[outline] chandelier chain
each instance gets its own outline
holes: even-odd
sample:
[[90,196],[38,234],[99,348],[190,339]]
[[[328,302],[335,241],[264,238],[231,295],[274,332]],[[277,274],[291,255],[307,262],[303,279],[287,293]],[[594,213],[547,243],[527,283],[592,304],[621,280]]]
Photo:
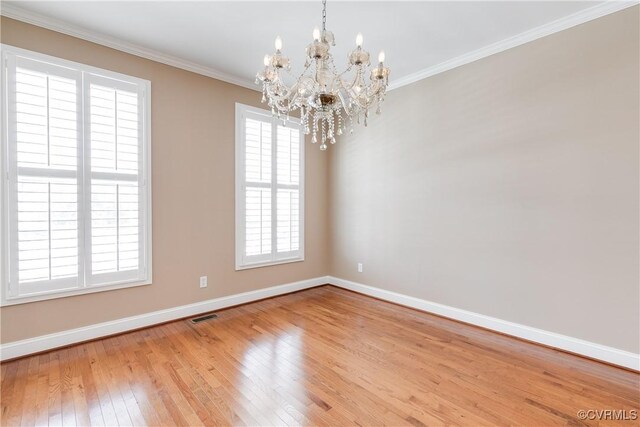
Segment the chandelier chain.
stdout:
[[322,30],[325,31],[326,31],[326,0],[323,0],[322,2],[323,6],[322,17]]

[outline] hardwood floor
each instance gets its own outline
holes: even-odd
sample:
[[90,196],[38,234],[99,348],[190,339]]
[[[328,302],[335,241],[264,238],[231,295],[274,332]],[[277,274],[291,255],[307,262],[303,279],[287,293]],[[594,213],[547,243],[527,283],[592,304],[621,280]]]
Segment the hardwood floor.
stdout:
[[1,364],[1,422],[3,426],[34,425],[332,425],[542,425],[638,425],[638,420],[620,421],[580,420],[578,410],[625,410],[627,418],[640,409],[640,378],[637,374],[329,286],[325,286],[218,312],[219,318],[195,325],[183,320]]

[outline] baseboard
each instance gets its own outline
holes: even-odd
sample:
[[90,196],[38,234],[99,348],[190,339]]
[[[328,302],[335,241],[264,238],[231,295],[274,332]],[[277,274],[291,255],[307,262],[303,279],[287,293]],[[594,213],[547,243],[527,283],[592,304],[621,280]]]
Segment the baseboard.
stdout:
[[129,317],[0,345],[0,361],[8,360],[81,342],[99,338],[220,309],[319,286],[326,283],[381,299],[482,327],[502,333],[606,362],[640,372],[640,355],[595,343],[515,323],[402,294],[334,277],[329,275],[204,301]]
[[81,342],[121,333],[207,312],[218,310],[229,307],[327,284],[328,278],[324,276],[310,279],[232,295],[129,317],[37,337],[8,343],[0,345],[0,361],[12,359]]
[[602,361],[637,371],[640,371],[640,355],[626,351],[579,339],[480,314],[382,289],[330,276],[326,279],[330,284],[387,301],[399,304],[478,326],[523,339]]

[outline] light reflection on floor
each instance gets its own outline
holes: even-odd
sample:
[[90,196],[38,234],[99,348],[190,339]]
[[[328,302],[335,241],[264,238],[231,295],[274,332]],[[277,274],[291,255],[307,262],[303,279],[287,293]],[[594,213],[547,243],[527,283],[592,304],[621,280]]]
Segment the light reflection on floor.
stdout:
[[303,332],[297,329],[292,331],[283,332],[278,335],[263,336],[253,341],[252,345],[247,348],[242,357],[242,375],[239,380],[239,387],[242,393],[252,394],[257,386],[265,395],[271,398],[267,401],[258,398],[254,403],[262,413],[275,413],[283,419],[296,423],[303,423],[307,413],[301,410],[307,406],[304,401],[294,407],[290,404],[291,399],[298,399],[306,394],[304,385],[305,377],[305,371],[302,367],[303,359]]

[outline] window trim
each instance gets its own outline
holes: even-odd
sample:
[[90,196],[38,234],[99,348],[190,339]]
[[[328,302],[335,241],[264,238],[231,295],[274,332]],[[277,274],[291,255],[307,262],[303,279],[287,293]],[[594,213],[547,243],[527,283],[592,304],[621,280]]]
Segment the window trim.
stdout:
[[[148,285],[152,284],[152,215],[151,150],[151,85],[150,81],[60,58],[0,43],[0,79],[2,96],[0,110],[3,130],[0,140],[2,155],[0,163],[0,235],[2,239],[0,246],[0,307],[125,288]],[[40,62],[59,68],[66,68],[75,73],[91,73],[93,77],[101,77],[127,85],[135,85],[142,96],[141,108],[141,171],[138,178],[141,187],[139,203],[143,212],[141,219],[146,227],[144,238],[140,239],[140,244],[144,246],[144,256],[140,261],[142,273],[133,278],[118,278],[98,284],[91,284],[88,276],[81,279],[81,287],[76,286],[64,289],[46,289],[41,292],[24,295],[11,295],[10,286],[10,259],[12,255],[9,234],[11,228],[9,210],[12,193],[9,178],[13,171],[9,152],[11,148],[9,132],[9,80],[8,65],[10,61],[14,61],[17,57],[23,57],[28,60]],[[87,111],[80,111],[78,122],[80,136],[83,143],[78,151],[86,151],[86,132],[88,128]],[[87,221],[79,230],[79,258],[87,262],[84,233],[86,233]],[[78,200],[80,204],[87,196],[86,178],[81,170],[78,179],[79,188],[85,188]],[[77,95],[84,104],[85,90],[89,80],[81,78],[79,85],[83,90]],[[82,161],[86,160],[85,152]]]
[[[275,258],[277,252],[270,254],[270,259],[263,261],[249,262],[245,261],[244,251],[245,247],[245,220],[244,216],[245,206],[245,189],[246,185],[244,173],[244,135],[245,131],[244,120],[248,115],[256,115],[270,122],[274,128],[272,132],[277,132],[277,125],[282,123],[280,119],[274,118],[269,110],[236,103],[235,108],[235,241],[235,269],[236,271],[305,261],[305,196],[305,137],[300,119],[292,117],[288,119],[288,123],[293,123],[299,127],[300,137],[300,171],[298,188],[299,192],[299,241],[300,247],[298,251],[294,251],[294,255],[287,258]],[[272,182],[264,187],[272,188],[272,198],[277,188],[277,157],[272,155]],[[272,205],[272,228],[277,222],[277,205]],[[277,144],[276,139],[272,143],[272,153],[276,154]],[[272,248],[276,247],[278,239],[272,238]],[[276,233],[274,228],[271,233]]]

